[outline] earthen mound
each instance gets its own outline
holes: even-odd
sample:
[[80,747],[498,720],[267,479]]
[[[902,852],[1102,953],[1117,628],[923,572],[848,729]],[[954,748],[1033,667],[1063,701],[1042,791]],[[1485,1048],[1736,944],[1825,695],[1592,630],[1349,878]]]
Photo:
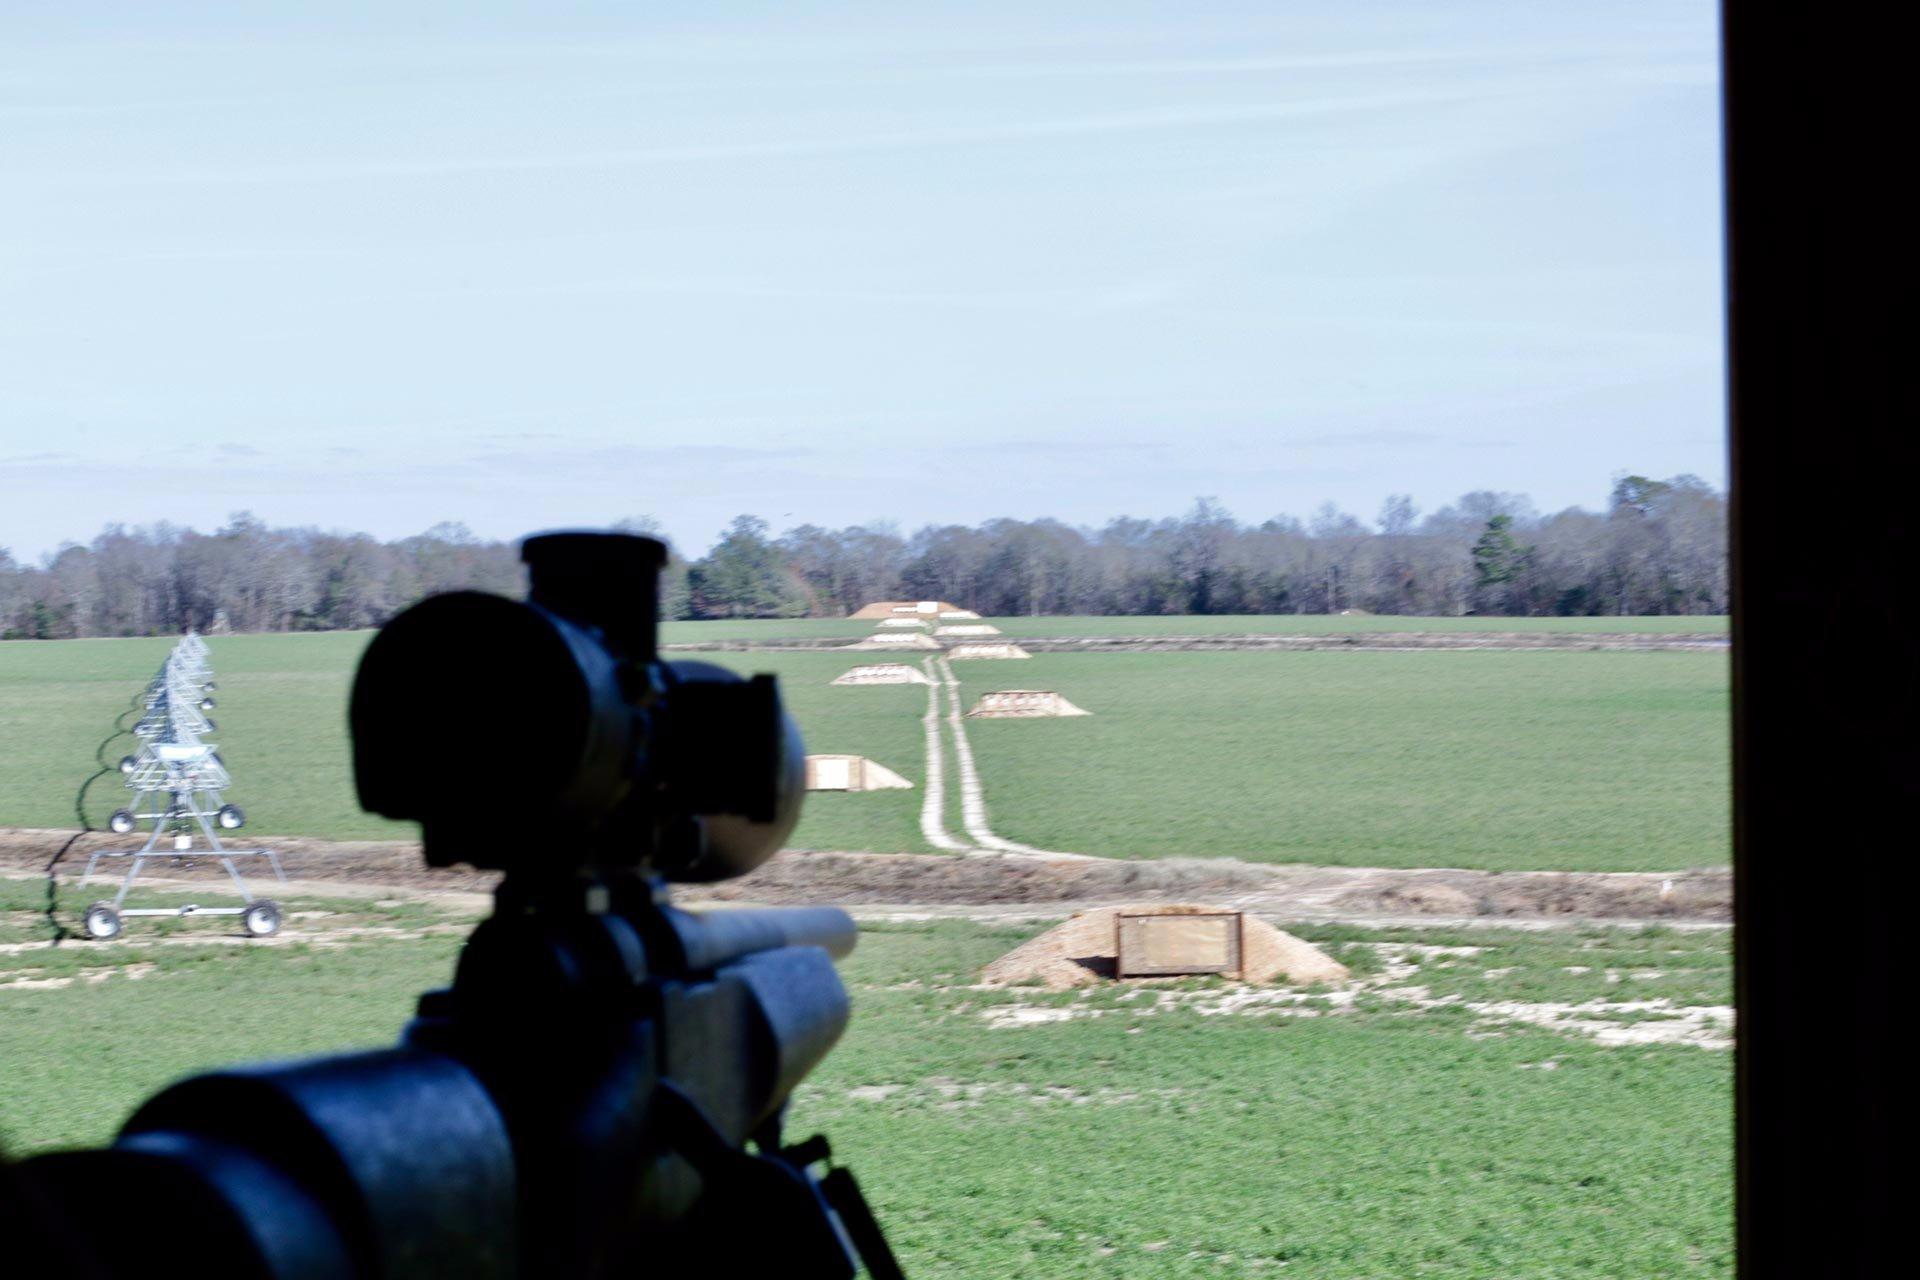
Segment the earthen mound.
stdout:
[[1032,655],[1021,646],[1010,643],[960,643],[950,649],[947,655],[950,660],[1017,659],[1027,659]]
[[952,604],[942,601],[877,601],[867,604],[848,616],[852,619],[863,620],[881,619],[900,616],[918,616],[928,618],[936,618],[944,614],[959,612]]
[[926,674],[917,667],[907,664],[872,664],[852,667],[830,683],[837,685],[926,684],[930,682]]
[[988,718],[1022,718],[1080,716],[1093,714],[1072,703],[1057,691],[1043,690],[1002,690],[984,693],[974,707],[967,713],[969,717]]
[[[1112,980],[1116,961],[1116,917],[1123,913],[1208,914],[1220,908],[1200,905],[1155,903],[1098,908],[1082,912],[988,964],[981,972],[981,982],[990,985],[1024,985],[1036,983],[1057,991]],[[1317,948],[1251,915],[1243,918],[1241,981],[1257,984],[1339,982],[1349,978],[1349,971]]]
[[910,631],[902,634],[877,633],[856,643],[841,646],[844,650],[857,651],[888,650],[938,650],[944,647],[931,636],[921,632]]

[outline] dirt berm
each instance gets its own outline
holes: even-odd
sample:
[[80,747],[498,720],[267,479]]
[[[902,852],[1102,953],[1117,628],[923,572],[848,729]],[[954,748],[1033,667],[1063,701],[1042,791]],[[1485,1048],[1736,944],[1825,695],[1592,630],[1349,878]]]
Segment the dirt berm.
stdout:
[[[1140,909],[1165,916],[1204,914],[1216,910],[1211,905],[1154,903],[1087,909],[984,966],[979,977],[987,985],[1022,985],[1035,982],[1054,991],[1090,985],[1116,977],[1117,958],[1116,919],[1122,912]],[[1350,975],[1348,969],[1317,948],[1256,918],[1246,918],[1241,926],[1240,968],[1228,976],[1238,981],[1260,984],[1282,981],[1302,985],[1320,982],[1344,982]]]
[[[1252,864],[1226,859],[1117,860],[1006,856],[960,858],[940,855],[786,851],[746,878],[679,894],[682,900],[952,907],[1028,906],[1072,909],[1121,903],[1202,901],[1275,918],[1381,920],[1404,918],[1649,919],[1725,921],[1731,918],[1731,875],[1724,869],[1648,873],[1490,872],[1450,869],[1416,870]],[[440,870],[424,868],[415,842],[337,842],[267,836],[246,843],[279,851],[289,875],[305,881],[437,890],[487,890],[497,877],[463,868]],[[44,873],[56,862],[59,875],[77,875],[95,848],[128,848],[126,838],[67,830],[0,828],[0,874]]]

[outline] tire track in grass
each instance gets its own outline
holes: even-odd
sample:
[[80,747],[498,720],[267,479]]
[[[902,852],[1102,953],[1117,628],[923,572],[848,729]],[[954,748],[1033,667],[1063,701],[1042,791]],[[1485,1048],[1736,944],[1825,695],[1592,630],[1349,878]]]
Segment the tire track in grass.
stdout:
[[942,748],[939,709],[943,685],[929,657],[926,661],[928,680],[928,708],[922,719],[925,736],[925,776],[920,824],[923,836],[931,846],[944,851],[968,855],[980,852],[972,846],[956,839],[945,829],[945,762]]
[[952,672],[949,661],[943,656],[927,659],[937,690],[944,689],[948,700],[947,721],[953,738],[955,759],[958,766],[963,822],[967,833],[981,850],[1046,858],[1085,860],[1093,855],[1045,850],[1000,837],[991,830],[983,790],[963,722],[959,682]]

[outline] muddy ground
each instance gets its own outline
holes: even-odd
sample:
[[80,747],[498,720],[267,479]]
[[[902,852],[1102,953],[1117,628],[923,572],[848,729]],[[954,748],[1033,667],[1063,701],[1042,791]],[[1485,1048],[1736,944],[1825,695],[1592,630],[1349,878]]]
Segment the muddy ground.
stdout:
[[[1585,920],[1721,923],[1731,919],[1731,874],[1724,868],[1657,873],[1489,872],[1453,869],[1418,870],[1249,864],[1228,859],[1125,860],[786,851],[747,878],[679,892],[678,899],[783,904],[835,903],[873,914],[893,911],[976,916],[1061,916],[1086,906],[1124,902],[1207,901],[1280,920],[1567,923]],[[492,873],[423,867],[417,842],[344,842],[272,837],[245,842],[278,852],[289,876],[311,891],[374,887],[459,893],[486,892],[498,879]],[[80,873],[94,850],[134,848],[125,837],[58,830],[0,828],[0,873]],[[198,867],[156,866],[156,876],[207,875],[221,879],[217,866],[201,861]],[[266,876],[266,867],[249,858],[242,874]]]

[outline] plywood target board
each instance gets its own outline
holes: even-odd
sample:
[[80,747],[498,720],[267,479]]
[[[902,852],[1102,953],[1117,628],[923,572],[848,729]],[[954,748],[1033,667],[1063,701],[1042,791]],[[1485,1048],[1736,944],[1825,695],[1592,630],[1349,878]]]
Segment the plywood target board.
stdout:
[[1239,975],[1242,965],[1243,918],[1240,912],[1225,912],[1214,914],[1122,914],[1116,917],[1116,976],[1121,978],[1216,974]]
[[914,786],[909,780],[875,761],[855,755],[820,754],[806,756],[806,789],[810,791],[868,791],[894,789],[910,789]]

